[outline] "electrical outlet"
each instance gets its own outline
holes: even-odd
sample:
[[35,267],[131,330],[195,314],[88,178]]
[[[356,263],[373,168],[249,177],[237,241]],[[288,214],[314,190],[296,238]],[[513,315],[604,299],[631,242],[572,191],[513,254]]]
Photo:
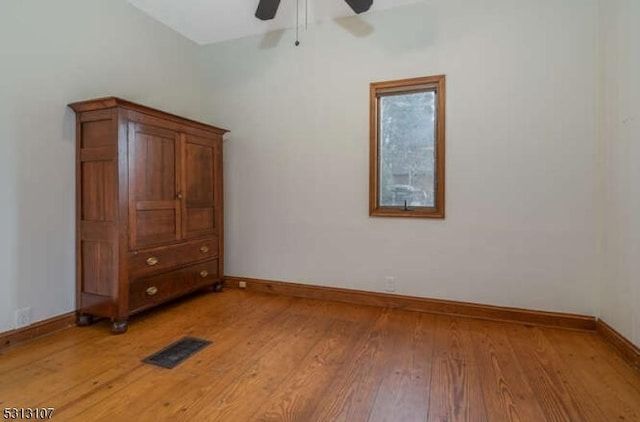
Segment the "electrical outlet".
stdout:
[[384,290],[388,292],[395,292],[396,286],[395,277],[393,276],[386,276],[385,279],[385,286]]
[[247,281],[239,281],[238,283],[238,287],[242,289],[245,289],[247,285],[246,282]]
[[25,307],[15,311],[15,328],[18,329],[27,326],[31,324],[31,307]]

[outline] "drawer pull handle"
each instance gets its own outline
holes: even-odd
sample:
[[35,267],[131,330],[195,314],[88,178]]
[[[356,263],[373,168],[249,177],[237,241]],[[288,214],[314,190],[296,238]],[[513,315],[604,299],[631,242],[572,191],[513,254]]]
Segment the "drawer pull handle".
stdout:
[[200,247],[200,252],[205,253],[209,252],[209,247],[206,245],[204,245]]
[[146,264],[149,266],[153,266],[157,265],[159,261],[158,260],[157,258],[152,256],[153,257],[149,257],[146,261]]
[[153,296],[157,294],[158,290],[159,289],[155,286],[152,286],[146,289],[146,294],[149,296]]
[[208,272],[207,270],[202,270],[199,274],[201,278],[203,278],[207,277],[209,273]]

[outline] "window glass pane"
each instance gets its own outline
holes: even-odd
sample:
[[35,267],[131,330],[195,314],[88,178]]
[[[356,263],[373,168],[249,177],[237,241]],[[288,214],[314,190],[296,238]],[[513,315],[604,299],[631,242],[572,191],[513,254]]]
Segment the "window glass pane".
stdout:
[[436,93],[431,91],[394,95],[384,95],[379,98],[379,188],[379,206],[405,206],[420,207],[435,207],[435,111]]

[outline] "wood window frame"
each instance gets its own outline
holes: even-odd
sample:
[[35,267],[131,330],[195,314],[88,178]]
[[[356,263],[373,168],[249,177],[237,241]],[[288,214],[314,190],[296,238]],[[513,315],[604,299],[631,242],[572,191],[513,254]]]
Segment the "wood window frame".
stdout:
[[[395,217],[444,219],[445,215],[445,110],[446,98],[445,75],[431,76],[380,82],[370,83],[370,172],[369,215],[373,217]],[[418,92],[432,89],[436,94],[435,143],[434,150],[435,154],[434,177],[434,207],[380,206],[379,201],[380,196],[379,171],[380,158],[379,151],[379,101],[380,97],[391,94]]]

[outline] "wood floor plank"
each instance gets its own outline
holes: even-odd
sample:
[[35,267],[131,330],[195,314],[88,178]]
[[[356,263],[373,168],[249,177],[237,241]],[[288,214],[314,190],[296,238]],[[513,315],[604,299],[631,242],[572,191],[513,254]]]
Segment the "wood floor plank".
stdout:
[[47,336],[33,339],[23,343],[19,343],[7,348],[0,349],[0,380],[6,374],[15,372],[16,368],[23,366],[30,366],[34,362],[66,349],[80,347],[82,344],[97,340],[105,335],[103,333],[99,333],[93,330],[83,330],[77,327],[72,327]]
[[434,315],[406,312],[406,321],[397,321],[405,326],[398,329],[400,335],[396,339],[396,346],[395,351],[385,366],[383,376],[379,384],[369,418],[370,421],[407,421],[426,421],[429,409],[429,399],[431,372],[435,347],[435,332],[437,317]]
[[277,386],[277,390],[268,397],[261,407],[252,413],[245,412],[245,420],[266,421],[310,421],[315,410],[324,403],[323,391],[340,372],[353,353],[355,343],[370,326],[362,322],[369,320],[374,323],[377,311],[372,308],[355,308],[348,313],[350,318],[338,317],[329,317],[331,321],[327,334],[311,348],[299,366],[299,370],[293,372]]
[[[270,421],[467,421],[599,421],[640,420],[640,375],[628,365],[595,333],[539,328],[373,307],[272,295],[232,289],[219,294],[204,294],[132,318],[128,332],[121,336],[110,335],[107,321],[83,328],[73,328],[3,350],[0,356],[0,403],[3,407],[56,406],[55,420],[125,421],[189,420]],[[141,363],[141,359],[187,334],[214,342],[172,370]]]
[[[271,335],[271,341],[262,354],[244,367],[244,370],[236,373],[235,379],[224,388],[216,388],[210,389],[202,396],[202,400],[218,403],[214,409],[201,410],[197,412],[187,412],[187,416],[195,420],[201,420],[206,417],[215,420],[247,420],[250,415],[266,401],[280,383],[291,373],[298,368],[306,353],[322,338],[326,337],[332,321],[325,316],[326,308],[323,304],[312,301],[299,301],[300,306],[292,307],[289,318],[298,320],[294,327],[281,329],[275,326],[277,331]],[[248,396],[252,400],[242,400]]]
[[587,338],[600,337],[595,333],[576,333],[569,338],[561,329],[540,329],[544,335],[558,352],[566,366],[579,384],[591,386],[585,391],[591,398],[591,403],[600,402],[598,406],[608,418],[615,420],[640,421],[640,413],[637,409],[637,403],[639,391],[633,384],[633,380],[638,381],[633,369],[629,366],[626,376],[620,377],[614,368],[610,365],[611,359],[603,359],[602,356]]
[[325,403],[314,411],[310,419],[316,421],[363,421],[368,419],[370,411],[380,380],[386,364],[390,359],[395,349],[396,333],[392,327],[397,325],[397,317],[391,309],[381,309],[378,317],[371,329],[364,332],[363,336],[356,343],[352,359],[346,362],[341,373],[326,389],[323,394]]
[[434,365],[431,378],[428,421],[487,421],[487,414],[481,387],[482,382],[473,352],[473,345],[467,319],[442,316],[438,316],[435,339]]
[[606,361],[609,367],[617,377],[622,377],[625,381],[631,385],[634,390],[640,394],[640,376],[637,376],[640,372],[631,366],[613,346],[602,336],[597,333],[592,333],[593,335],[580,336],[578,339],[586,344],[595,351],[598,361]]
[[545,421],[545,416],[537,401],[536,396],[519,366],[518,359],[510,344],[502,324],[483,321],[468,321],[472,339],[475,360],[479,373],[484,401],[486,407],[488,420],[513,421]]
[[515,325],[507,328],[510,341],[518,357],[520,364],[536,395],[547,420],[552,421],[607,421],[607,416],[603,410],[592,402],[592,398],[564,364],[554,347],[545,336],[540,328]]

